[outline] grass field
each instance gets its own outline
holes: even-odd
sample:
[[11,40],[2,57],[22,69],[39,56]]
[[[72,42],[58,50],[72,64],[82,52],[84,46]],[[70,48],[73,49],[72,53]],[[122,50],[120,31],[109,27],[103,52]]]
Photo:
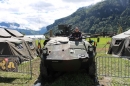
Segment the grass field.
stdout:
[[[99,41],[98,43],[97,38],[90,38],[92,40],[96,42],[97,42],[97,48],[102,48],[108,43],[106,42],[111,42],[111,38],[107,37],[105,38],[101,37],[100,36]],[[88,42],[89,38],[86,39]],[[109,46],[108,44],[107,47]]]
[[[32,78],[31,80],[27,80],[28,76],[26,76],[22,75],[18,73],[14,74],[10,73],[12,74],[8,73],[0,72],[0,86],[33,86],[33,85],[35,81],[38,77],[39,73],[39,70],[40,58],[37,58],[32,61]],[[88,75],[85,73],[81,71],[79,72],[71,73],[67,73],[62,76],[58,78],[53,82],[46,82],[44,79],[43,82],[45,82],[45,86],[94,86],[92,85],[93,83],[92,79],[90,79]],[[98,58],[99,57],[103,57],[108,55],[105,54],[108,49],[109,45],[109,44],[106,43],[109,41],[111,41],[111,38],[100,38],[100,42],[97,43],[97,51],[98,53],[96,59],[97,57],[98,63],[98,68],[100,65],[100,70],[98,70],[98,73],[104,73],[104,71],[104,67],[107,71],[108,70],[106,73],[105,71],[106,74],[110,74],[108,73],[115,70],[115,69],[118,70],[118,68],[116,68],[114,64],[119,61],[118,59],[114,58],[113,58],[109,60],[110,59],[104,59],[106,60]],[[116,83],[114,82],[119,82],[123,79],[115,78],[110,78],[111,82],[115,83],[114,84],[114,85],[112,84],[108,86],[126,86],[124,85],[119,84],[121,83]],[[126,60],[122,59],[119,60],[122,61],[122,67],[124,66],[128,69],[126,70],[129,71],[129,69],[130,65],[128,64],[129,62],[127,59],[127,65],[123,63],[126,63]],[[99,77],[99,80],[103,82],[104,82],[104,77]],[[116,74],[116,75],[121,74],[121,71],[117,71]],[[123,74],[121,75],[129,75],[127,71],[127,73],[123,72],[122,72]],[[130,81],[129,79],[124,79],[125,83],[126,82]],[[44,45],[42,45],[44,41],[44,40],[42,40],[40,41],[42,46]],[[97,38],[92,38],[92,40],[97,41]],[[122,68],[122,70],[123,71],[127,69],[124,68]],[[112,65],[112,68],[111,69],[107,68],[107,67],[111,67]],[[24,76],[24,78],[19,78],[17,77],[22,77]],[[38,42],[39,41],[36,41],[36,45]],[[111,60],[111,64],[110,62]],[[16,76],[17,78],[15,78]],[[110,84],[109,82],[108,84]],[[103,63],[100,63],[101,62]],[[112,70],[110,71],[109,70]]]

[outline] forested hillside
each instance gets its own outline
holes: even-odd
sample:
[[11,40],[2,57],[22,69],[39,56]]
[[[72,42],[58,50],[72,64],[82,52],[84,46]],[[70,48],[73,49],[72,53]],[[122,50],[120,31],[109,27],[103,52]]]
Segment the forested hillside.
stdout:
[[81,31],[94,34],[96,33],[100,33],[106,31],[112,33],[110,32],[114,32],[117,33],[119,28],[119,24],[122,28],[124,32],[125,31],[129,29],[130,29],[130,11],[129,0],[104,0],[104,1],[97,3],[97,4],[86,7],[79,8],[77,11],[70,15],[64,18],[62,18],[57,20],[56,19],[54,23],[48,26],[47,25],[47,30],[53,29],[53,31],[55,34],[58,24],[71,24],[73,27],[77,26],[79,27]]

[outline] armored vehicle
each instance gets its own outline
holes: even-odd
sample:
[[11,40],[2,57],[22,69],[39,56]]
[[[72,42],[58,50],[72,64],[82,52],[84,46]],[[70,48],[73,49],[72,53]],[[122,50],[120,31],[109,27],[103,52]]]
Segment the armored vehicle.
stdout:
[[71,28],[70,28],[71,26],[64,25],[60,25],[58,29],[63,31],[62,34],[58,34],[58,35],[54,37],[50,37],[50,40],[48,40],[44,47],[42,51],[41,61],[40,68],[40,76],[45,77],[52,76],[57,72],[67,72],[76,71],[82,69],[86,69],[86,72],[88,72],[90,76],[91,75],[95,75],[95,63],[94,59],[96,54],[96,46],[95,46],[91,44],[87,41],[84,39],[77,40],[71,39],[68,37],[70,34],[70,32],[69,32]]

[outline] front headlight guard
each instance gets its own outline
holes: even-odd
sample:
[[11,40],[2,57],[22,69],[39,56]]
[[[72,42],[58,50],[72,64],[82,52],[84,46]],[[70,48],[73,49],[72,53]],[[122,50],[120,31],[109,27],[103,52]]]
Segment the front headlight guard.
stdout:
[[47,55],[48,53],[48,49],[46,48],[45,47],[42,51],[44,55]]
[[88,46],[88,51],[93,52],[93,47],[92,46]]

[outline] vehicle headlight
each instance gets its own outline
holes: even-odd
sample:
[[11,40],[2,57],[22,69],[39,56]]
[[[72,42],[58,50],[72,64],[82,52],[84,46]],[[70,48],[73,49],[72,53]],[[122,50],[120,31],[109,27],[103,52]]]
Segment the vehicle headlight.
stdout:
[[91,46],[89,46],[88,50],[91,51],[93,51],[93,47]]
[[48,52],[47,48],[43,49],[43,54],[47,54]]
[[70,49],[70,53],[74,53],[74,50],[72,49]]

